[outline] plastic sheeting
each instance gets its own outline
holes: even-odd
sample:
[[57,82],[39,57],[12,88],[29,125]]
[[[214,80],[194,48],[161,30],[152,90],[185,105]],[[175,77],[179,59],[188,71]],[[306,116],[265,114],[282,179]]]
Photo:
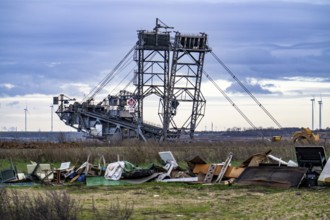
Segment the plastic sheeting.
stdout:
[[117,161],[119,162],[115,162],[108,164],[108,165],[106,169],[104,177],[107,179],[114,180],[119,180],[121,178],[125,165],[124,161]]

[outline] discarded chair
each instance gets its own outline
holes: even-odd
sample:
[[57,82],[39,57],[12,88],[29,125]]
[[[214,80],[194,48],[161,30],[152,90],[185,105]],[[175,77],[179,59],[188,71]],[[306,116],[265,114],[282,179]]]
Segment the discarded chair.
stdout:
[[11,181],[16,180],[18,179],[17,174],[17,170],[12,161],[12,159],[10,159],[10,168],[0,171],[0,183],[3,183]]
[[70,167],[71,163],[72,162],[63,162],[62,164],[61,162],[60,168],[56,169],[53,170],[54,174],[54,181],[58,184],[60,184],[64,182],[66,178],[70,176],[74,171],[74,166]]
[[31,163],[33,164],[28,164],[27,167],[27,179],[29,179],[32,181],[42,181],[40,182],[50,181],[54,179],[53,170],[52,172],[50,164],[44,164],[33,162]]
[[314,167],[320,167],[323,169],[326,163],[326,159],[324,147],[322,146],[296,146],[295,148],[298,165],[301,167],[306,167],[310,169],[312,169]]
[[325,166],[327,161],[326,160],[325,151],[323,146],[296,146],[295,148],[297,160],[299,167],[303,167],[308,168],[308,169],[305,180],[307,186],[311,187],[317,185],[317,181],[321,172]]
[[171,178],[171,176],[170,175],[173,169],[178,167],[178,165],[173,155],[170,151],[165,151],[167,152],[159,152],[159,155],[165,164],[164,169],[168,171],[167,172],[159,175],[156,181],[161,181],[167,178]]

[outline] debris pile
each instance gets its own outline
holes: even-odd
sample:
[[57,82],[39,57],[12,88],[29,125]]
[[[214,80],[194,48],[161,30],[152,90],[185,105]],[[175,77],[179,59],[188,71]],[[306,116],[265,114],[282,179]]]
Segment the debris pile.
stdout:
[[295,146],[296,158],[297,163],[291,160],[287,162],[271,154],[271,150],[265,152],[252,155],[238,166],[231,166],[233,155],[231,152],[223,163],[208,163],[200,157],[197,156],[187,162],[188,168],[184,169],[179,166],[171,151],[158,152],[163,165],[162,166],[151,164],[146,167],[139,167],[127,161],[118,160],[107,164],[105,158],[101,156],[97,165],[92,163],[89,155],[85,162],[79,165],[72,165],[71,162],[62,162],[59,168],[52,168],[50,164],[31,162],[31,164],[27,164],[27,173],[18,173],[16,167],[10,159],[10,167],[6,169],[0,170],[0,184],[13,183],[30,182],[54,185],[70,184],[76,182],[85,183],[87,186],[110,185],[138,184],[149,181],[164,182],[185,182],[209,184],[217,184],[222,183],[228,185],[234,184],[251,185],[260,185],[284,188],[306,186],[310,187],[330,184],[330,162],[326,160],[325,152],[323,146]]

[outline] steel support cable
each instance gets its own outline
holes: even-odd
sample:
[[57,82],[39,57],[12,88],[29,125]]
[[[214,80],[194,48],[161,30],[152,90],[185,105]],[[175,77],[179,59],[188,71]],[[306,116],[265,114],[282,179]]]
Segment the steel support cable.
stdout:
[[135,77],[134,77],[128,82],[130,83],[127,83],[125,87],[124,86],[123,90],[126,90],[129,85],[133,82]]
[[[230,98],[218,85],[208,73],[207,74],[205,70],[203,70],[203,73],[210,81],[227,100],[236,110],[246,121],[248,124],[256,130],[257,130],[257,128],[252,122],[240,109]],[[193,61],[193,57],[189,57],[192,59]]]
[[121,65],[117,66],[119,67],[113,71],[112,70],[112,74],[108,74],[108,76],[103,80],[102,85],[98,86],[97,85],[97,90],[96,90],[94,95],[90,98],[92,98],[98,93],[111,81],[124,69],[133,61],[130,59],[126,59],[129,57],[127,56],[122,60]]
[[130,65],[133,61],[133,55],[131,55],[128,60],[127,58],[125,61],[125,64],[124,62],[120,69],[116,72],[116,75],[120,73],[125,69],[126,69],[126,67]]
[[228,96],[218,85],[209,74],[207,74],[204,70],[203,72],[204,74],[209,80],[222,94],[227,100],[237,111],[248,123],[252,127],[257,130],[257,128],[250,120],[240,109]]
[[267,115],[279,128],[282,128],[281,124],[274,118],[271,114],[258,100],[244,85],[233,73],[220,59],[220,58],[217,57],[215,53],[211,51],[211,53],[213,56],[232,77],[243,89],[256,103]]
[[[112,77],[108,79],[107,83],[103,86],[103,88],[108,84],[119,74],[129,65],[134,61],[131,60],[126,60],[125,62],[120,69],[121,70],[116,71],[116,73],[112,75]],[[127,76],[135,69],[133,69],[124,77],[125,78],[121,80],[120,83],[118,83],[114,89],[108,94],[111,94],[123,81],[123,80],[127,78]]]
[[[126,75],[112,90],[109,94],[113,93],[118,87],[120,85],[121,85],[122,82],[134,71],[135,67],[133,67]],[[122,90],[127,90],[125,89],[129,86],[127,86]],[[131,81],[133,81],[132,79]]]
[[112,77],[122,65],[125,61],[130,55],[133,51],[134,51],[135,47],[134,45],[130,50],[124,57],[116,66],[99,84],[93,89],[90,92],[83,100],[89,100],[93,99],[95,95],[103,89],[113,77]]
[[[230,98],[218,85],[209,74],[208,75],[204,69],[203,72],[203,73],[210,81],[222,94],[227,100],[237,111],[246,121],[248,124],[256,130],[257,130],[257,128],[252,122],[240,109]],[[190,56],[190,59],[194,60],[193,57]],[[263,136],[262,133],[261,136]],[[187,122],[189,119],[186,121]]]
[[[131,61],[125,63],[125,65],[112,76],[107,83],[107,84],[109,83],[119,74],[129,65],[133,62],[133,60],[129,60]],[[116,88],[122,83],[125,78],[127,78],[128,75],[133,71],[135,67],[133,69],[129,71],[127,75],[117,84],[115,88]],[[114,91],[112,90],[110,93],[111,93]]]

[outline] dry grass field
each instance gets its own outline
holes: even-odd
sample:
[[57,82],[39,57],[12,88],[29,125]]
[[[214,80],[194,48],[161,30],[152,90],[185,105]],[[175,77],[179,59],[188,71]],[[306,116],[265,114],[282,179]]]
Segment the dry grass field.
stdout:
[[[97,161],[102,154],[108,162],[116,161],[118,156],[122,160],[126,160],[136,164],[140,164],[159,161],[158,151],[171,151],[175,157],[177,161],[186,161],[198,155],[208,162],[221,162],[225,160],[230,151],[233,153],[233,160],[238,161],[243,161],[253,154],[264,152],[270,149],[272,150],[271,154],[286,160],[291,159],[295,160],[295,154],[293,145],[289,141],[275,142],[271,142],[259,140],[251,140],[247,141],[244,140],[240,141],[226,141],[207,143],[209,142],[173,143],[163,143],[151,142],[147,143],[136,141],[127,141],[113,146],[109,146],[103,143],[97,142],[66,143],[20,142],[0,142],[0,159],[6,159],[11,158],[15,160],[26,161],[36,161],[52,163],[57,162],[71,161],[73,163],[85,162],[89,154],[92,160]],[[329,154],[330,146],[326,146],[326,150]]]
[[[113,219],[124,219],[125,214],[129,212],[129,219],[330,219],[329,199],[330,195],[330,188],[306,189],[308,188],[283,190],[263,187],[231,186],[217,185],[153,183],[146,183],[141,185],[127,186],[95,187],[75,186],[14,188],[21,194],[27,193],[30,196],[44,193],[50,190],[64,190],[75,200],[80,202],[82,212],[78,215],[82,219],[107,219],[99,216],[107,217],[109,212],[118,213]],[[97,216],[92,209],[97,209]]]
[[[60,186],[8,187],[9,192],[13,191],[22,196],[35,197],[36,195],[49,196],[48,192],[56,191],[65,192],[79,205],[79,219],[109,219],[109,215],[113,219],[154,219],[330,219],[330,187],[316,188],[312,189],[306,188],[284,190],[264,187],[233,186],[196,184],[160,183],[151,182],[138,185],[88,187],[83,184],[68,184]],[[85,161],[89,155],[94,163],[98,162],[100,155],[104,156],[107,162],[116,161],[118,156],[122,159],[138,165],[154,162],[161,163],[157,152],[170,150],[182,166],[190,159],[198,155],[210,162],[223,162],[230,151],[234,154],[233,159],[236,164],[246,159],[253,154],[272,149],[272,154],[285,160],[295,160],[294,147],[290,142],[286,141],[275,143],[259,141],[227,141],[215,143],[175,143],[167,144],[132,142],[125,142],[117,146],[106,146],[100,143],[63,143],[59,144],[47,143],[23,143],[17,142],[0,143],[0,167],[6,167],[9,157],[13,159],[19,171],[26,172],[26,164],[31,161],[35,161],[51,163],[55,166],[62,162],[69,161],[79,165]],[[326,146],[327,155],[329,155],[329,146]]]

